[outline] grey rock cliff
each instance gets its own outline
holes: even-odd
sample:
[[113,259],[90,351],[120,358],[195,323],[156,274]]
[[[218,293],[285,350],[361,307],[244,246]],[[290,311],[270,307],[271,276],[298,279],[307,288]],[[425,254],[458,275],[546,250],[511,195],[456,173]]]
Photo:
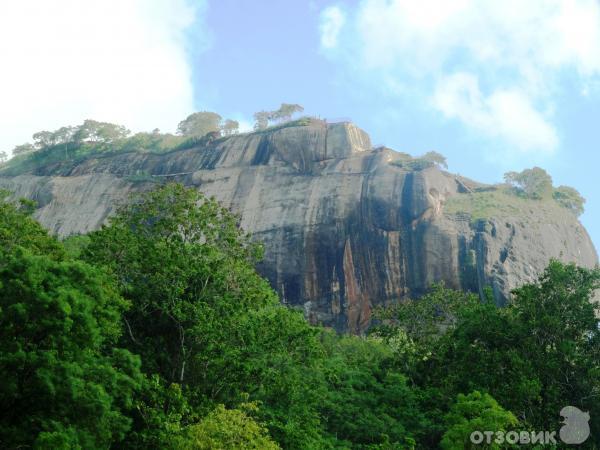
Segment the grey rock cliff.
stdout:
[[133,152],[38,168],[34,172],[12,177],[0,177],[0,186],[38,202],[37,219],[51,231],[61,236],[96,230],[130,193],[155,186],[151,181],[133,181],[131,175],[145,173],[154,181],[173,180],[195,187],[216,198],[241,217],[241,226],[265,244],[265,259],[257,269],[268,278],[286,304],[302,306],[309,320],[358,334],[370,324],[372,307],[422,293],[434,282],[444,281],[447,286],[481,292],[485,286],[491,286],[499,303],[505,302],[513,288],[536,277],[553,257],[591,267],[597,263],[596,252],[583,226],[567,210],[530,201],[527,211],[490,213],[489,217],[474,221],[470,215],[447,207],[455,198],[462,198],[481,185],[432,167],[417,171],[391,164],[402,156],[387,148],[372,149],[368,135],[350,123],[328,125],[316,122],[308,126],[289,127],[265,132],[233,136],[204,146],[159,155]]

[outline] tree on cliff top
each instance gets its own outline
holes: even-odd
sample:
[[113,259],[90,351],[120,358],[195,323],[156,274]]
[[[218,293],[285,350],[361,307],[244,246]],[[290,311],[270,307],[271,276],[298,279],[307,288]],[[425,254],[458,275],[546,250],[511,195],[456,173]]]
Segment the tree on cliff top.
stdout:
[[204,111],[191,113],[189,116],[178,124],[178,133],[184,136],[203,136],[210,132],[220,132],[220,126],[222,118],[220,115],[214,112]]
[[560,205],[568,209],[573,212],[576,216],[580,216],[584,211],[584,205],[586,201],[577,190],[571,187],[567,186],[560,186],[554,190],[553,197]]
[[520,193],[528,198],[537,199],[551,198],[553,189],[552,186],[552,178],[545,170],[538,167],[533,167],[535,168],[523,170],[522,172],[509,172],[504,175],[505,181],[511,185]]
[[279,109],[273,112],[272,119],[277,120],[284,122],[289,121],[295,113],[304,111],[304,109],[301,105],[297,104],[290,104],[282,103]]
[[568,186],[560,186],[554,190],[551,176],[544,170],[538,167],[533,168],[524,170],[521,172],[509,172],[504,175],[505,180],[520,194],[528,198],[537,199],[547,199],[552,198],[561,206],[569,210],[578,217],[584,212],[584,205],[586,201],[576,189]]
[[229,136],[238,133],[239,129],[239,122],[234,120],[228,119],[226,119],[221,127],[221,131],[224,136]]
[[15,156],[23,154],[27,154],[35,151],[35,147],[32,144],[28,143],[24,143],[26,144],[17,145],[12,151],[13,156]]
[[434,151],[429,151],[420,158],[420,159],[431,162],[438,165],[439,166],[447,169],[448,168],[447,161],[446,157],[439,153]]
[[290,104],[282,103],[278,110],[270,111],[259,111],[254,114],[255,123],[254,128],[256,130],[262,130],[268,128],[270,122],[274,121],[285,122],[289,121],[295,113],[304,111],[304,108],[298,104]]
[[254,114],[255,123],[254,128],[256,130],[261,130],[266,129],[269,125],[269,121],[271,120],[272,114],[271,112],[265,111],[259,111]]

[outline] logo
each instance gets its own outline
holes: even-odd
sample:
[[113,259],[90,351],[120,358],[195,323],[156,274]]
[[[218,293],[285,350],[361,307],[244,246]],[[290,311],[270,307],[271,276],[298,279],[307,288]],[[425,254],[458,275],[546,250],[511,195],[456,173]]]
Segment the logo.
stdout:
[[[470,442],[477,445],[482,444],[490,444],[494,443],[500,445],[507,443],[513,445],[517,444],[524,445],[538,444],[545,445],[557,445],[556,431],[487,431],[473,431],[470,436]],[[574,406],[566,406],[560,411],[560,415],[565,419],[561,421],[563,425],[559,432],[560,440],[566,444],[580,444],[586,441],[590,434],[590,429],[589,425],[590,415]]]
[[560,411],[560,415],[565,419],[561,422],[565,425],[560,430],[559,434],[562,441],[567,444],[581,444],[589,437],[590,433],[589,421],[590,419],[589,413],[582,411],[576,407],[572,406],[566,406]]

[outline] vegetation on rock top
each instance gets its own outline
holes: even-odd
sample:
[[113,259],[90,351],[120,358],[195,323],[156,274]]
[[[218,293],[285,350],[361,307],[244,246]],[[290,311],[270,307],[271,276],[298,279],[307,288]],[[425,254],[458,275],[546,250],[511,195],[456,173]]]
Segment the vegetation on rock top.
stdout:
[[[85,120],[83,124],[76,126],[66,126],[54,131],[41,131],[33,134],[33,142],[16,146],[12,151],[13,158],[8,159],[5,151],[0,154],[0,175],[14,176],[33,171],[41,167],[68,162],[76,164],[90,158],[112,156],[118,154],[131,152],[152,153],[167,153],[199,146],[204,146],[221,138],[239,134],[239,122],[229,119],[223,119],[218,113],[203,111],[191,114],[177,125],[177,134],[162,133],[157,128],[151,132],[140,132],[132,135],[128,129],[120,125],[92,120]],[[265,117],[254,127],[257,132],[272,131],[287,127],[311,125],[316,119],[307,117],[292,121],[292,115],[303,110],[300,105],[282,104],[278,111],[256,113]]]
[[562,211],[567,210],[576,216],[580,216],[584,211],[585,200],[576,189],[566,186],[553,187],[552,179],[546,171],[537,167],[527,169],[519,173],[509,171],[505,176],[506,184],[493,186],[468,193],[461,193],[451,197],[446,201],[444,211],[449,214],[465,213],[470,215],[473,221],[495,217],[524,217],[533,215],[540,221],[552,222],[559,219]]

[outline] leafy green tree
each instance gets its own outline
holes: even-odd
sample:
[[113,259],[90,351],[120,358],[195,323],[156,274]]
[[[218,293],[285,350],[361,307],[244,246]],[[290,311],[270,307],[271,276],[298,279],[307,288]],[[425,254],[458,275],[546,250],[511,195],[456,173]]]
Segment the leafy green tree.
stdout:
[[174,444],[181,435],[186,425],[191,420],[193,424],[201,415],[191,409],[187,397],[177,383],[167,384],[157,374],[144,378],[142,386],[135,399],[135,404],[130,416],[133,420],[132,428],[124,441],[119,444],[119,448],[128,449],[152,449],[175,448]]
[[47,131],[41,131],[32,135],[36,149],[44,149],[53,145],[54,145],[54,133]]
[[73,135],[75,131],[75,127],[67,126],[60,128],[53,132],[53,140],[55,144],[62,144],[67,143],[72,141]]
[[415,300],[407,299],[386,308],[381,308],[375,311],[375,319],[382,323],[371,331],[372,335],[382,338],[397,354],[398,360],[402,362],[405,373],[410,375],[417,361],[425,359],[430,355],[438,340],[456,325],[460,311],[470,305],[475,305],[479,304],[479,298],[474,294],[457,291],[445,288],[442,284],[435,284],[427,294]]
[[206,378],[214,381],[203,388],[205,393],[212,401],[233,406],[244,400],[242,393],[247,393],[251,401],[257,401],[262,405],[256,416],[268,427],[273,438],[285,449],[322,448],[322,429],[318,412],[324,387],[323,375],[320,369],[323,352],[318,340],[319,330],[308,325],[300,312],[291,310],[279,304],[273,304],[238,315],[234,322],[222,327],[218,334],[214,332],[214,353],[205,352],[200,359],[206,367]]
[[319,383],[317,368],[320,354],[317,332],[306,323],[300,314],[282,307],[268,283],[255,272],[254,265],[261,252],[237,226],[237,218],[195,189],[187,189],[177,184],[170,184],[139,196],[119,210],[108,225],[90,235],[91,241],[84,253],[85,260],[105,266],[114,273],[123,296],[131,302],[131,309],[124,315],[126,332],[121,343],[142,356],[143,370],[149,375],[157,374],[165,385],[178,384],[194,410],[221,403],[233,408],[242,401],[242,393],[248,393],[251,401],[262,401],[261,418],[277,440],[288,448],[306,448],[318,441],[320,429],[315,388]]
[[31,201],[23,200],[12,202],[8,200],[10,192],[6,191],[0,190],[0,268],[3,264],[4,257],[14,251],[16,247],[22,247],[37,255],[46,255],[57,260],[63,259],[65,255],[64,249],[55,239],[49,236],[47,231],[37,222],[31,218],[34,205]]
[[272,120],[272,114],[271,112],[263,111],[259,111],[254,114],[255,123],[254,128],[256,130],[263,130],[267,128],[268,128],[270,120]]
[[125,127],[121,125],[104,122],[100,122],[95,133],[95,140],[103,143],[110,144],[114,143],[118,141],[127,137],[131,132]]
[[290,104],[282,103],[279,109],[271,113],[272,120],[276,120],[284,122],[289,121],[295,113],[304,111],[304,109],[301,105],[295,104]]
[[[591,270],[553,260],[536,283],[524,285],[513,292],[514,300],[509,309],[524,332],[520,343],[521,353],[535,368],[539,392],[538,403],[529,411],[517,411],[534,424],[551,429],[558,426],[557,412],[567,405],[576,406],[585,411],[600,414],[599,404],[594,399],[600,392],[600,305],[596,296],[600,285],[600,268]],[[599,438],[594,442],[599,443],[600,433],[596,433]]]
[[327,353],[323,368],[328,385],[322,396],[321,409],[326,434],[335,442],[345,448],[394,448],[412,448],[416,440],[427,428],[424,415],[421,413],[417,394],[409,386],[406,378],[394,365],[394,356],[388,345],[374,339],[348,336],[340,337],[330,333],[324,333],[323,340]]
[[517,189],[518,192],[529,198],[536,199],[543,199],[552,197],[553,190],[551,177],[545,170],[538,167],[535,167],[531,169],[526,169],[519,173],[515,172],[509,172],[504,175],[505,181]]
[[112,144],[119,140],[126,138],[131,132],[125,127],[121,125],[105,122],[101,122],[94,120],[86,119],[83,124],[75,128],[72,132],[72,141],[77,145],[81,145],[81,143],[86,142]]
[[269,436],[267,430],[253,419],[251,414],[258,409],[255,404],[244,404],[241,409],[226,409],[223,405],[219,405],[196,425],[191,425],[185,430],[184,437],[177,439],[174,448],[184,450],[210,450],[219,449],[244,450],[249,449],[276,450],[280,448]]
[[200,137],[205,135],[210,132],[220,132],[220,125],[222,118],[219,114],[213,112],[204,111],[200,112],[196,112],[190,115],[184,120],[179,123],[178,128],[178,133],[182,135],[191,137],[194,136]]
[[577,190],[571,187],[567,186],[560,186],[554,190],[553,194],[553,198],[562,206],[568,209],[573,212],[576,216],[580,216],[584,211],[584,205],[586,201]]
[[129,341],[133,348],[139,347],[147,373],[158,373],[167,381],[185,384],[194,370],[194,354],[199,353],[203,339],[202,327],[221,316],[225,319],[234,306],[240,307],[257,306],[276,302],[276,298],[264,280],[256,275],[252,265],[261,250],[250,242],[237,227],[236,218],[231,215],[214,200],[206,199],[199,191],[176,184],[172,184],[142,195],[122,207],[110,221],[110,225],[90,235],[91,242],[86,251],[86,258],[92,262],[104,264],[112,269],[125,296],[132,301],[132,309],[125,315]]
[[113,347],[120,333],[120,315],[127,305],[117,294],[108,278],[101,272],[81,262],[57,261],[45,256],[36,256],[20,247],[5,256],[0,272],[0,358],[0,403],[2,411],[0,421],[0,441],[5,448],[27,447],[48,448],[102,448],[122,439],[132,423],[125,413],[133,404],[133,394],[140,384],[139,359],[127,351]]
[[446,157],[437,152],[433,151],[430,151],[423,155],[420,159],[436,164],[439,166],[447,169],[448,168],[447,161]]
[[589,270],[552,261],[538,281],[515,290],[510,305],[506,308],[499,308],[489,302],[470,306],[461,310],[456,325],[435,344],[428,359],[420,363],[415,372],[421,374],[418,381],[421,386],[440,389],[444,397],[454,396],[461,392],[484,391],[496,398],[523,423],[534,429],[559,429],[558,412],[566,405],[573,405],[594,415],[599,407],[593,400],[600,392],[598,369],[600,365],[600,350],[599,307],[593,296],[600,285],[600,269]]
[[[477,448],[481,448],[480,444],[473,444],[470,438],[472,433],[476,431],[482,432],[487,431],[509,431],[517,425],[518,421],[512,413],[504,409],[488,394],[475,391],[467,395],[459,394],[457,400],[445,418],[447,429],[442,438],[441,447],[445,450],[457,450]],[[493,443],[485,448],[495,449],[504,448],[497,444]]]
[[441,389],[443,398],[452,398],[461,393],[477,390],[487,392],[501,401],[504,406],[520,417],[537,407],[540,393],[540,385],[533,362],[521,350],[521,343],[526,329],[514,320],[512,313],[489,302],[462,309],[456,327],[441,337],[427,359],[420,362],[416,370],[420,375],[419,382],[424,388],[436,387]]
[[98,126],[99,122],[90,119],[86,119],[81,125],[77,126],[73,134],[73,140],[76,145],[80,145],[84,142],[89,140],[93,140]]
[[64,145],[65,159],[68,159],[68,147],[70,142],[72,142],[75,131],[75,127],[62,127],[53,133],[53,140],[55,144],[60,144]]
[[157,135],[153,133],[139,132],[128,138],[127,141],[123,143],[123,148],[126,152],[127,150],[134,151],[139,151],[151,149],[156,149],[159,145],[161,139],[160,135]]
[[4,151],[0,151],[0,163],[3,163],[7,161],[8,157],[7,153]]
[[222,134],[225,136],[229,136],[238,133],[239,129],[239,122],[234,120],[228,119],[227,118],[221,128]]
[[17,156],[19,155],[31,153],[35,151],[36,149],[33,145],[29,143],[24,143],[26,144],[17,145],[12,151],[13,156]]

